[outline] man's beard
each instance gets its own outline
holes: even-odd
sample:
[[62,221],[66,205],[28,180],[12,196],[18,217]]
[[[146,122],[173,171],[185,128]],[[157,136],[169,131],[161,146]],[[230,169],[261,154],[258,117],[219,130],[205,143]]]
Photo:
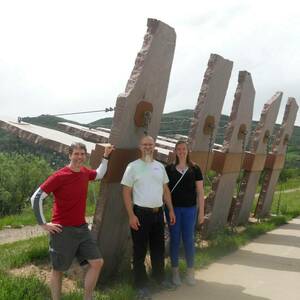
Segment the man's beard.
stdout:
[[153,161],[153,157],[152,154],[150,154],[146,153],[144,157],[144,161],[147,163],[149,163]]

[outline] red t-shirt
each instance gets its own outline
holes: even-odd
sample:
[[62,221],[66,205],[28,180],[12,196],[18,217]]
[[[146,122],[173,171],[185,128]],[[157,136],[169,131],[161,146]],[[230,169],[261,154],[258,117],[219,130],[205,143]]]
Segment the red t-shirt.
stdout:
[[66,226],[79,226],[86,223],[85,218],[86,201],[88,188],[88,182],[95,179],[97,172],[93,170],[83,167],[82,166],[79,172],[72,171],[69,167],[66,166],[56,172],[47,179],[40,187],[45,193],[49,194],[52,192],[54,196],[54,203],[52,211],[52,222]]

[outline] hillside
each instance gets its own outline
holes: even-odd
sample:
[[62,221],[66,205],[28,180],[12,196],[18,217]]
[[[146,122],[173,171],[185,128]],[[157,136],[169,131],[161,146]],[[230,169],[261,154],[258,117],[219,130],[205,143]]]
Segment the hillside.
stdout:
[[[193,115],[193,110],[182,110],[163,114],[161,122],[161,126],[159,134],[163,136],[168,136],[172,137],[176,134],[188,135],[191,119]],[[288,167],[300,167],[300,126],[295,126],[293,134],[289,144],[287,159],[287,163]],[[30,123],[54,129],[59,130],[57,124],[60,122],[68,122],[76,124],[80,124],[81,123],[70,121],[66,119],[49,115],[41,115],[41,116],[32,118],[28,117],[24,118],[23,120]],[[222,143],[223,141],[224,131],[229,118],[227,115],[221,115],[216,138],[216,143]],[[87,124],[81,124],[90,127],[103,127],[110,128],[112,123],[112,118],[104,118]],[[0,147],[0,151],[4,148],[9,149],[3,146],[8,143],[8,135],[3,136],[3,131],[0,136],[0,140],[2,147]],[[22,143],[21,141],[13,140],[11,144],[15,151],[19,147],[15,144]],[[257,125],[257,121],[252,121],[252,132]],[[46,149],[40,150],[38,150],[45,153]],[[276,129],[278,129],[280,125],[276,124]],[[26,149],[31,146],[26,144]]]
[[57,124],[60,122],[67,122],[81,125],[80,123],[73,121],[68,120],[63,118],[50,115],[41,115],[37,117],[23,117],[22,120],[29,123],[45,127],[58,130],[58,128]]
[[[164,136],[165,135],[171,136],[175,134],[180,134],[187,135],[189,131],[190,123],[191,119],[193,116],[193,110],[182,110],[180,111],[172,112],[163,114],[161,122],[161,125],[159,134]],[[227,115],[221,115],[221,116],[218,128],[217,138],[216,143],[222,143],[225,129],[227,123],[229,118]],[[297,146],[300,153],[300,127],[295,125],[292,137],[289,144],[293,149]],[[87,125],[94,127],[103,127],[110,128],[112,123],[112,118],[103,118],[89,124]],[[252,132],[257,125],[258,121],[252,121]],[[278,124],[276,124],[275,128],[276,130],[281,126]]]
[[[188,135],[190,126],[191,119],[193,116],[193,110],[182,110],[179,111],[168,113],[163,114],[161,122],[161,125],[159,134],[163,136],[168,136],[172,137],[175,133],[176,134]],[[287,168],[300,168],[300,127],[295,125],[294,129],[293,134],[289,143],[286,165]],[[215,142],[221,144],[223,143],[224,132],[229,119],[229,117],[225,115],[221,115],[219,123],[218,130]],[[95,121],[89,124],[89,126],[96,127],[103,127],[110,128],[112,123],[112,118],[106,118]],[[252,126],[251,133],[257,125],[258,121],[253,121]],[[280,125],[276,123],[275,130],[276,131],[279,129]]]

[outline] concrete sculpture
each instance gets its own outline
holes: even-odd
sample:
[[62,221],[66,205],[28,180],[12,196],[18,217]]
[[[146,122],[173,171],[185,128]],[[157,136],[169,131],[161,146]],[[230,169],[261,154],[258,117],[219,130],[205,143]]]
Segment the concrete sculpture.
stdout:
[[[166,96],[175,47],[176,35],[174,29],[158,20],[148,19],[148,28],[141,51],[137,55],[135,65],[127,84],[124,94],[119,95],[116,103],[112,126],[109,138],[111,144],[115,145],[116,149],[113,153],[109,165],[107,175],[101,185],[100,200],[97,204],[92,231],[98,240],[100,249],[105,260],[105,266],[103,272],[103,277],[108,277],[116,271],[125,262],[129,263],[129,230],[127,217],[122,198],[122,188],[120,184],[123,173],[128,162],[137,158],[139,154],[138,147],[140,138],[146,133],[156,138],[159,132],[161,116],[163,111]],[[92,164],[96,163],[101,155],[101,146],[97,146],[91,157]]]
[[258,123],[251,141],[250,151],[245,153],[245,157],[243,167],[244,171],[243,176],[241,179],[239,193],[234,204],[230,221],[234,225],[238,225],[247,223],[252,207],[253,201],[255,197],[256,190],[262,170],[264,169],[265,159],[266,161],[269,140],[274,128],[278,113],[282,97],[282,92],[277,92],[264,106],[261,115],[260,120]]
[[297,113],[299,107],[295,99],[296,98],[289,97],[286,105],[282,123],[280,128],[276,135],[271,151],[268,155],[265,164],[265,174],[260,194],[258,200],[255,212],[255,216],[259,218],[264,217],[268,215],[270,211],[272,203],[276,185],[281,171],[284,166],[285,157],[288,143],[293,131],[295,119],[296,119]]
[[207,206],[208,217],[204,227],[204,234],[208,235],[226,225],[234,191],[236,186],[236,182],[240,172],[243,160],[243,153],[245,149],[246,142],[250,132],[251,127],[253,107],[254,103],[255,91],[252,81],[251,74],[245,71],[239,72],[238,85],[235,93],[229,122],[225,131],[223,146],[222,150],[214,150],[214,158],[212,167],[218,174],[213,183],[212,190],[208,196],[206,204]]

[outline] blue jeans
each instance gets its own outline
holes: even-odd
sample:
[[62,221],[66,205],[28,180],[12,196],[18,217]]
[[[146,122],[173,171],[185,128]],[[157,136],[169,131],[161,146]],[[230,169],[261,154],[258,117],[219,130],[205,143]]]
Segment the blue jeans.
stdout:
[[170,233],[170,253],[171,263],[172,267],[178,267],[179,253],[179,249],[181,238],[182,237],[184,247],[185,251],[185,256],[188,268],[194,267],[194,258],[195,254],[194,237],[195,228],[197,213],[197,209],[195,205],[191,207],[174,207],[174,210],[176,218],[176,222],[174,225],[170,225],[170,221],[168,212],[166,209],[166,217],[168,222]]

